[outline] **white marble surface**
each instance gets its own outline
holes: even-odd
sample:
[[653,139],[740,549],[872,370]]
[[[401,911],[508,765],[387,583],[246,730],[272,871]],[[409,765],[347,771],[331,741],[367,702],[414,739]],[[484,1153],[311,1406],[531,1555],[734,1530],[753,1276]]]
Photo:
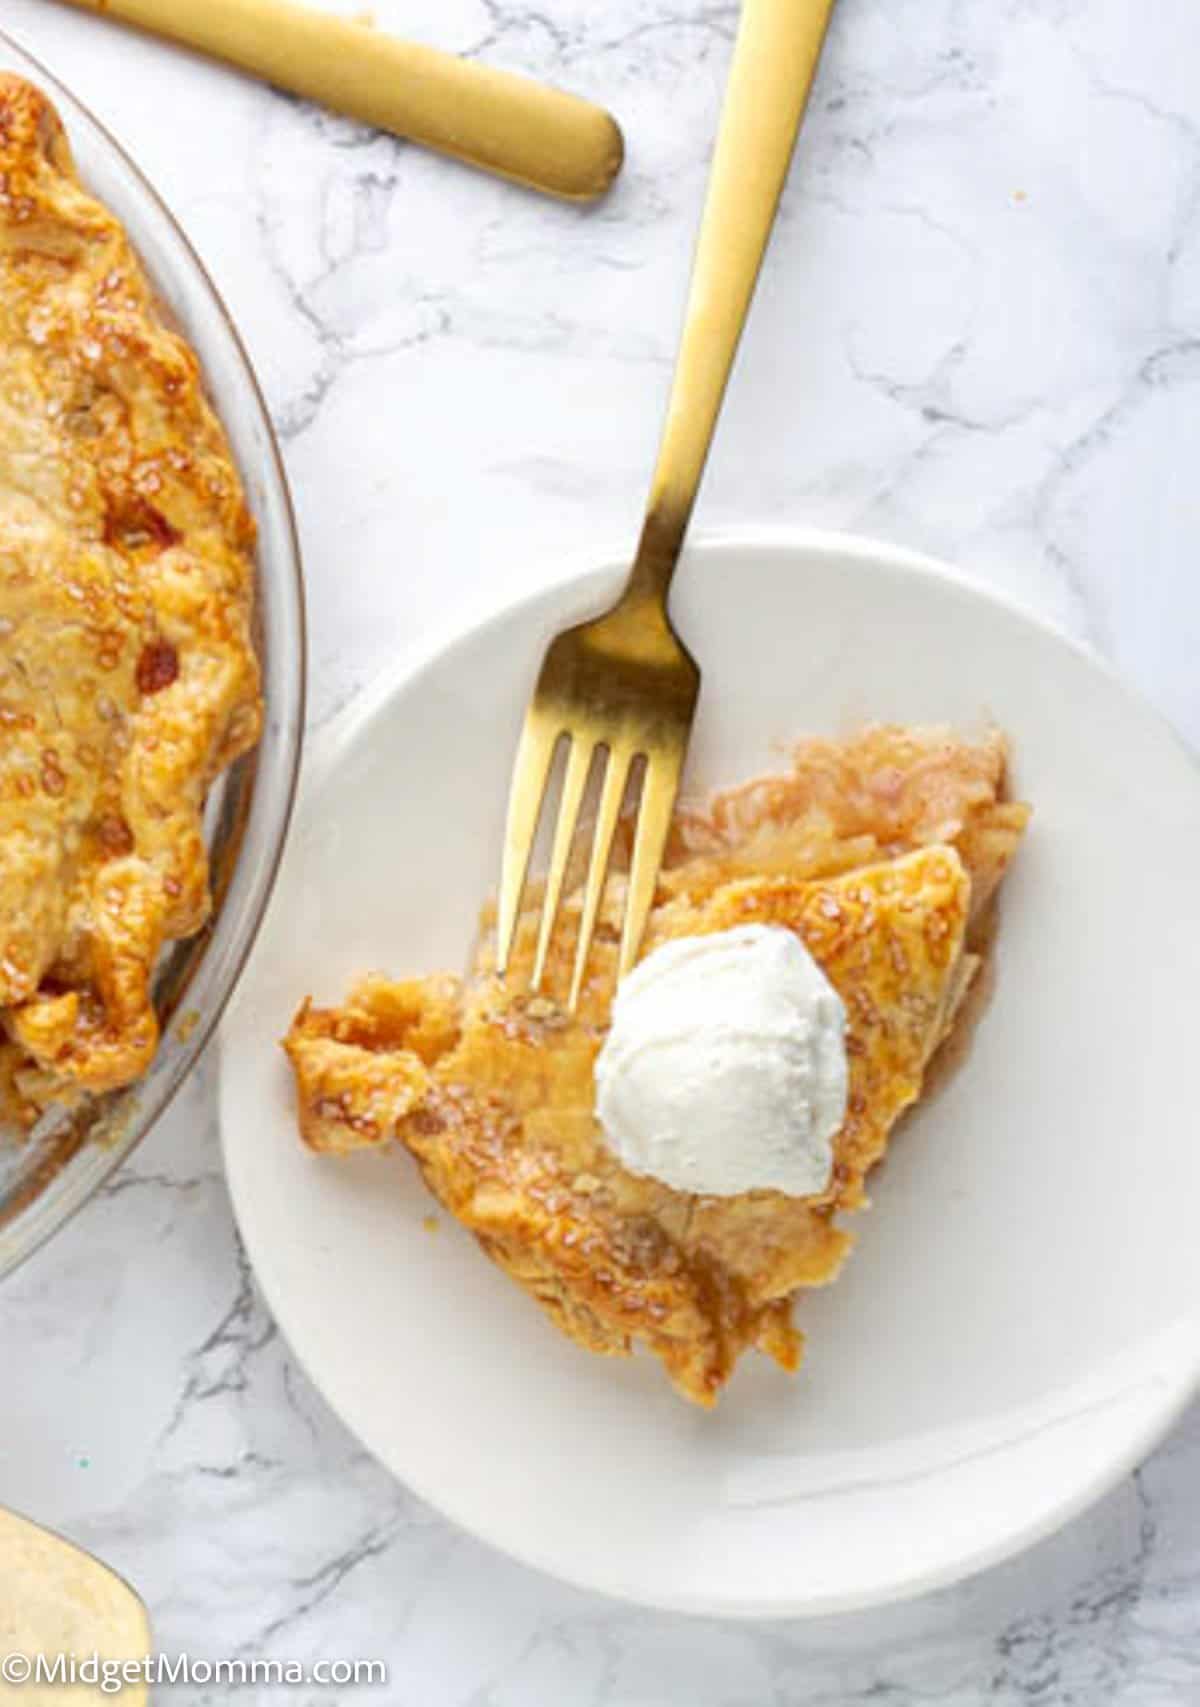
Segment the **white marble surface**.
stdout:
[[[847,526],[938,551],[1089,637],[1200,741],[1200,576],[1200,119],[1193,116],[1200,13],[1191,0],[843,0],[696,524],[708,528],[756,519]],[[362,1697],[438,1707],[858,1707],[865,1703],[1171,1707],[1200,1697],[1200,1412],[1101,1506],[1028,1555],[950,1592],[869,1615],[758,1628],[689,1621],[607,1605],[512,1565],[451,1529],[375,1466],[324,1408],[272,1328],[238,1250],[219,1168],[211,1059],[179,1104],[100,1199],[0,1292],[0,1498],[96,1547],[143,1588],[163,1647],[208,1656],[383,1657],[392,1683]],[[376,0],[378,22],[550,75],[609,103],[626,126],[629,167],[608,204],[582,214],[483,180],[44,0],[3,0],[0,24],[51,64],[131,148],[183,220],[239,319],[283,436],[306,549],[312,623],[313,722],[320,723],[425,634],[554,573],[595,541],[632,540],[665,392],[690,244],[737,7],[712,0]],[[220,1688],[171,1691],[180,1704],[226,1700]],[[339,1692],[300,1688],[277,1697],[316,1706]]]

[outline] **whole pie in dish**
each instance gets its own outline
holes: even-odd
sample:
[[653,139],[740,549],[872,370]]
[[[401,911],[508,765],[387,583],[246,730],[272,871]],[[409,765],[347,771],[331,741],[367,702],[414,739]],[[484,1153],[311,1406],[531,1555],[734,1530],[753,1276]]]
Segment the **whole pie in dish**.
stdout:
[[259,671],[252,640],[254,528],[223,432],[207,402],[196,357],[164,321],[122,227],[80,186],[61,124],[46,97],[22,79],[0,74],[0,1026],[0,1077],[12,1108],[29,1124],[47,1105],[125,1086],[145,1072],[159,1035],[149,986],[162,945],[198,932],[211,908],[201,813],[211,780],[257,740],[260,724]]
[[565,1009],[579,892],[569,899],[542,994],[528,993],[541,895],[528,893],[513,961],[504,981],[494,973],[491,917],[487,913],[474,969],[465,983],[449,975],[402,982],[367,976],[339,1009],[302,1007],[285,1042],[296,1075],[301,1133],[313,1149],[342,1153],[399,1139],[415,1157],[432,1192],[569,1336],[594,1353],[626,1354],[639,1342],[659,1357],[682,1395],[710,1406],[745,1348],[757,1347],[790,1371],[798,1366],[802,1342],[791,1316],[796,1294],[834,1279],[851,1244],[841,1216],[866,1204],[865,1182],[901,1115],[920,1095],[931,1058],[967,1013],[966,997],[991,939],[994,898],[1026,824],[1027,808],[1005,800],[1006,745],[998,734],[972,744],[942,731],[887,727],[838,743],[811,740],[798,749],[791,771],[719,795],[705,811],[678,814],[643,949],[748,924],[778,926],[797,934],[845,1005],[848,1094],[827,1189],[813,1197],[758,1190],[722,1197],[691,1196],[622,1166],[607,1144],[595,1112],[595,1062],[609,1026],[623,904],[622,877],[611,878],[579,1012]]

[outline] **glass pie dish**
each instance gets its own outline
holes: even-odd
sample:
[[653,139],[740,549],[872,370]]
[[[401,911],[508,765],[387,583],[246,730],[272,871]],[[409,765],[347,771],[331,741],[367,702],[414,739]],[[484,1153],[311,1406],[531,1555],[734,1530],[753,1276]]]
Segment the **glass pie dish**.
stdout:
[[227,311],[186,237],[139,171],[105,130],[56,79],[6,35],[0,32],[0,71],[24,76],[43,90],[59,109],[83,182],[120,220],[144,264],[156,294],[199,357],[213,405],[224,426],[258,527],[256,641],[261,661],[265,720],[259,746],[224,773],[210,790],[205,819],[213,898],[212,915],[201,934],[168,947],[156,971],[154,994],[163,1037],[150,1071],[137,1083],[71,1112],[46,1117],[27,1137],[0,1132],[0,1277],[7,1273],[54,1233],[102,1184],[156,1121],[200,1056],[242,971],[270,894],[288,825],[297,774],[303,726],[305,654],[302,579],[293,515],[279,452],[257,382]]

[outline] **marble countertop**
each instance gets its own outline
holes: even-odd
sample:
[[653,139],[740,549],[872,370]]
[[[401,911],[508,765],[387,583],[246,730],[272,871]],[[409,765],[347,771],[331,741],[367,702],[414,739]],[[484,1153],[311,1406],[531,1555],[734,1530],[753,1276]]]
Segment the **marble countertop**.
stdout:
[[[696,524],[702,530],[753,520],[848,527],[940,553],[1091,640],[1200,743],[1200,575],[1200,120],[1194,102],[1200,19],[1194,0],[842,0]],[[100,1198],[0,1291],[0,1366],[6,1370],[0,1499],[94,1547],[143,1589],[163,1649],[212,1657],[383,1658],[392,1682],[361,1697],[440,1707],[852,1707],[891,1704],[1171,1707],[1200,1700],[1200,1408],[1101,1505],[1020,1559],[918,1603],[817,1622],[748,1627],[647,1613],[593,1599],[510,1563],[448,1526],[377,1467],[328,1411],[280,1342],[240,1252],[221,1175],[211,1054],[182,1099]],[[556,574],[598,542],[633,541],[667,384],[695,221],[737,8],[726,0],[375,0],[377,22],[559,80],[612,106],[627,130],[629,165],[608,203],[580,213],[493,183],[46,0],[5,0],[0,23],[65,79],[134,153],[187,228],[238,318],[283,438],[306,553],[312,634],[312,723],[320,724],[425,635]],[[252,1697],[316,1707],[338,1691],[299,1689]],[[218,1687],[171,1690],[182,1706],[231,1698]]]

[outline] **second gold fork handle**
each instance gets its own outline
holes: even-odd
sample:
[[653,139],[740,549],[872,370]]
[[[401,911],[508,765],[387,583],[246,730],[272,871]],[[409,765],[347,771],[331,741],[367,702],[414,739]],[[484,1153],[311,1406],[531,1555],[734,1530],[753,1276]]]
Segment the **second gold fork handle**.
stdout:
[[124,21],[198,49],[338,111],[530,187],[570,200],[587,200],[602,194],[615,178],[624,156],[621,132],[609,113],[578,97],[527,78],[384,34],[362,24],[286,0],[69,0],[78,7]]
[[644,528],[631,583],[633,592],[665,597],[690,519],[731,368],[754,291],[835,0],[744,0],[697,246],[681,343]]

